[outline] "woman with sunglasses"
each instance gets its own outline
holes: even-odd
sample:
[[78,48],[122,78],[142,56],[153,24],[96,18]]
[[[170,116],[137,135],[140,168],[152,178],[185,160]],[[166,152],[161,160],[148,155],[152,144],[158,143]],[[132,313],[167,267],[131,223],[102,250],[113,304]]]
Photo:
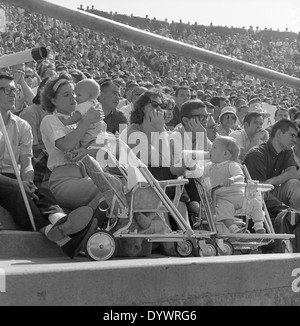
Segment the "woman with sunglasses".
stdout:
[[[134,107],[130,116],[130,125],[120,135],[121,139],[127,143],[129,147],[133,149],[134,153],[151,169],[158,166],[169,167],[170,165],[169,143],[168,134],[165,129],[164,112],[166,105],[164,102],[164,96],[159,89],[153,88],[145,92],[140,96],[134,104]],[[157,136],[160,136],[162,141],[162,147],[156,146],[155,142]],[[157,171],[154,170],[155,177],[157,178]],[[159,173],[161,173],[161,169],[159,169]],[[143,151],[138,151],[143,148]]]
[[[120,139],[124,141],[133,151],[140,160],[148,166],[149,170],[157,180],[167,180],[177,178],[170,172],[171,164],[171,160],[169,134],[165,128],[164,111],[166,109],[165,96],[159,89],[153,88],[142,94],[134,104],[134,108],[130,117],[130,124],[120,135]],[[188,221],[186,206],[183,202],[187,200],[187,195],[183,194],[178,208],[183,216]],[[166,193],[172,200],[175,194],[175,189],[172,187],[168,187]],[[178,227],[171,222],[172,228],[176,229]]]

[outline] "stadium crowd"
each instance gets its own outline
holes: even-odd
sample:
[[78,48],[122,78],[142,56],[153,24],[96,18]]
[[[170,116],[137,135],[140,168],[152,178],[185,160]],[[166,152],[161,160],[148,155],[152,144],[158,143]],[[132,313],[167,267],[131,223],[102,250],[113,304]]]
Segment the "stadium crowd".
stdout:
[[[125,125],[130,130],[139,130],[147,135],[151,131],[167,130],[171,138],[183,132],[204,132],[206,136],[204,147],[198,149],[208,153],[212,151],[217,136],[232,137],[239,146],[239,159],[243,162],[252,149],[267,143],[291,154],[274,175],[262,175],[255,172],[256,167],[249,165],[253,174],[263,182],[271,181],[276,187],[291,179],[299,181],[299,177],[295,170],[300,159],[296,137],[290,146],[282,146],[277,131],[292,130],[298,132],[300,109],[300,90],[295,89],[224,69],[120,39],[8,5],[0,4],[6,15],[6,27],[0,34],[0,55],[15,53],[36,47],[47,47],[49,55],[45,60],[1,68],[0,74],[10,74],[15,85],[16,104],[13,113],[30,124],[33,136],[33,165],[35,169],[34,181],[38,184],[48,184],[49,178],[61,178],[64,173],[58,174],[53,161],[47,166],[48,154],[52,159],[56,154],[49,141],[45,146],[45,139],[50,140],[50,126],[54,128],[54,122],[44,120],[41,134],[40,125],[44,117],[52,113],[55,107],[63,110],[54,93],[49,90],[50,85],[56,93],[61,87],[69,87],[68,92],[73,91],[70,80],[75,84],[87,79],[94,80],[100,89],[98,98],[106,126],[106,131],[116,135],[123,135],[120,125]],[[247,29],[184,24],[145,18],[100,12],[92,7],[86,11],[157,34],[257,65],[300,78],[300,34],[258,29],[251,26]],[[186,175],[195,169],[187,164],[184,172],[173,169],[153,171],[157,179],[174,178],[179,175]],[[285,208],[290,206],[298,211],[298,184],[293,183],[293,199],[275,193]],[[275,106],[274,117],[276,128],[262,129],[264,119],[270,115],[263,107],[263,102]],[[49,184],[50,189],[61,206],[73,210],[78,209],[68,198],[62,201],[61,193],[51,180]],[[186,188],[186,198],[181,200],[188,204],[199,199],[195,194],[192,175],[190,183]],[[99,119],[99,113],[95,110],[88,114],[82,114],[82,121],[89,121],[83,129],[87,131],[92,118]],[[148,101],[159,112],[151,117],[154,122],[148,125],[146,121]],[[71,140],[59,141],[59,149],[79,150]],[[90,206],[95,210],[94,203],[82,202],[80,206]],[[278,176],[292,170],[286,178],[278,180]],[[80,136],[79,127],[70,133]],[[143,120],[137,113],[143,111]],[[197,115],[195,121],[187,121]],[[157,156],[162,154],[157,149]],[[286,192],[292,189],[287,187]]]

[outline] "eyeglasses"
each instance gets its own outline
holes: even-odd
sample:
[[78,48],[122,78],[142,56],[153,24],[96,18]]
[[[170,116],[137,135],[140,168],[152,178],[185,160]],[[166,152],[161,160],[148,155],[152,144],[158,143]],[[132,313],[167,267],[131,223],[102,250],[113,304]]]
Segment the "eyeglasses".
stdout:
[[204,114],[199,114],[197,115],[192,115],[187,118],[191,118],[189,119],[194,118],[198,118],[202,121],[206,119],[208,119],[213,115],[211,114],[206,114],[208,115]]
[[0,87],[0,90],[3,90],[5,94],[6,95],[10,95],[13,91],[15,94],[19,94],[20,90],[18,88],[12,87]]
[[165,110],[167,106],[166,104],[155,102],[157,101],[149,100],[149,102],[153,108],[157,108],[159,107],[163,110]]

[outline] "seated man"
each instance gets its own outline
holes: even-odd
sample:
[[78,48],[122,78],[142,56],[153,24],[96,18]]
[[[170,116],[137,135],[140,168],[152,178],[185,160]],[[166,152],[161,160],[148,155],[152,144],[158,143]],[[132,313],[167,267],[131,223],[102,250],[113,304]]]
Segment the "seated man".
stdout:
[[257,180],[263,183],[271,184],[275,186],[274,190],[266,193],[264,199],[272,220],[284,209],[290,207],[300,212],[300,183],[297,163],[294,160],[292,148],[297,141],[298,129],[297,125],[293,122],[287,119],[281,119],[275,123],[272,127],[269,140],[256,147],[252,148],[246,155],[244,161],[253,180]]
[[[19,165],[19,172],[33,217],[36,229],[42,233],[51,241],[57,243],[68,256],[72,258],[79,252],[84,237],[91,228],[93,212],[92,208],[88,207],[81,207],[72,212],[68,215],[58,206],[52,194],[49,189],[36,187],[33,181],[34,175],[34,171],[32,165],[32,149],[33,139],[30,124],[12,113],[15,107],[17,90],[14,83],[13,77],[9,75],[0,75],[0,113],[4,123],[14,156],[17,165]],[[33,230],[16,176],[13,162],[12,162],[4,136],[4,132],[0,132],[0,204],[11,213],[15,222],[21,229],[30,231]]]
[[229,135],[236,140],[240,149],[240,154],[239,158],[242,162],[246,154],[251,148],[260,144],[268,140],[268,135],[267,131],[262,128],[264,120],[263,115],[258,112],[249,112],[244,119],[243,125],[243,129],[234,131]]
[[46,151],[45,146],[42,140],[40,129],[40,124],[43,118],[47,113],[42,107],[40,101],[40,95],[43,88],[48,79],[49,78],[45,78],[40,84],[37,89],[37,93],[33,100],[33,104],[27,107],[23,110],[19,116],[30,124],[33,137],[33,162],[32,162],[34,170],[34,184],[42,184],[47,187],[51,171],[47,168],[48,154]]
[[101,93],[98,99],[102,106],[103,111],[105,115],[104,121],[107,125],[106,132],[114,134],[118,134],[124,129],[121,127],[125,127],[129,124],[124,114],[117,108],[119,101],[120,93],[120,89],[119,85],[115,83],[111,80],[107,79],[100,84]]
[[[193,201],[200,202],[200,198],[193,179],[201,176],[200,167],[195,163],[198,159],[202,160],[209,157],[209,152],[213,143],[208,139],[206,127],[209,117],[204,103],[200,100],[189,100],[182,104],[180,115],[181,123],[177,125],[170,137],[171,145],[171,151],[174,161],[171,167],[171,171],[173,174],[178,176],[183,175],[188,178],[190,182],[184,186],[189,196],[191,202]],[[190,151],[195,154],[197,153],[201,156],[196,157],[192,155],[186,155]]]

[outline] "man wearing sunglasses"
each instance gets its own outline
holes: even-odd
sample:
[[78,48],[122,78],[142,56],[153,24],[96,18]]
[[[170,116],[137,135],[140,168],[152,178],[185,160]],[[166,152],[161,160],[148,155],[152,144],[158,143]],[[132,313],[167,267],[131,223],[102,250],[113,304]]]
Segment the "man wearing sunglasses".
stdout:
[[[201,177],[201,165],[204,164],[204,160],[209,158],[209,152],[212,146],[212,142],[208,139],[206,127],[209,120],[213,118],[208,113],[205,104],[200,100],[189,100],[182,104],[180,114],[181,120],[181,124],[177,125],[170,137],[171,141],[171,152],[173,155],[173,160],[171,170],[172,173],[178,176],[184,175],[185,177],[189,178],[189,183],[185,185],[186,189],[191,201],[195,201],[199,202],[200,198],[196,189],[193,178]],[[195,163],[199,161],[200,165]]]

